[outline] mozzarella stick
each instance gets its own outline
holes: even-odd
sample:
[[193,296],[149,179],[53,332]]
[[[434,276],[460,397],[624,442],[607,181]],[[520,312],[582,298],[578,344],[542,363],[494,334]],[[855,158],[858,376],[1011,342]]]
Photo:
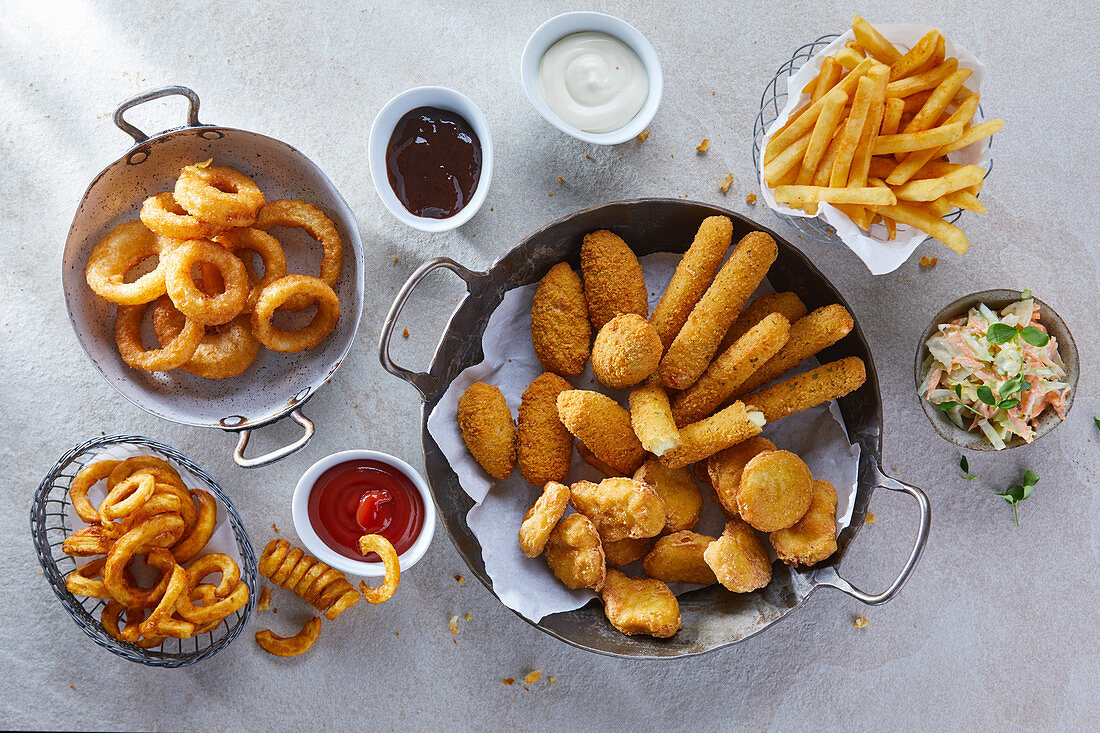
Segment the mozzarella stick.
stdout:
[[631,425],[636,435],[645,450],[659,456],[670,450],[677,448],[681,443],[681,438],[672,414],[668,396],[658,378],[654,375],[644,384],[631,391],[629,398]]
[[736,342],[741,336],[771,313],[777,313],[786,318],[788,322],[792,324],[804,317],[807,312],[806,306],[796,294],[792,292],[762,294],[751,301],[739,315],[727,331],[719,348],[719,352],[724,352]]
[[751,294],[761,282],[777,256],[777,245],[770,236],[762,232],[751,232],[741,240],[710,286],[691,312],[686,322],[664,355],[659,370],[662,382],[669,388],[684,389],[694,383],[707,367],[718,348],[724,335]]
[[754,408],[748,407],[740,402],[734,404],[700,421],[681,428],[680,432],[682,441],[680,447],[666,453],[658,459],[668,468],[679,468],[706,458],[724,449],[748,439],[760,433],[766,422],[761,412]]
[[848,357],[818,367],[770,386],[745,398],[746,408],[759,410],[769,424],[791,415],[844,396],[859,388],[866,381],[866,369],[863,360],[857,357]]
[[568,390],[559,394],[556,401],[559,416],[566,428],[599,459],[623,475],[632,475],[644,461],[645,453],[631,426],[630,413],[611,398],[597,392],[582,390]]
[[581,265],[584,282],[584,293],[587,303],[593,333],[598,333],[601,328],[618,313],[633,313],[648,319],[648,298],[641,266],[633,252],[621,238],[606,229],[585,235],[581,250]]

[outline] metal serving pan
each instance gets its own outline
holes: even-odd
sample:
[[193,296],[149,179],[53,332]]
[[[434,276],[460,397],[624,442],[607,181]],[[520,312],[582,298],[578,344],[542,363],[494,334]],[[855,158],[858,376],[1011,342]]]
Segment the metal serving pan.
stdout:
[[[361,317],[364,283],[363,248],[354,214],[329,178],[315,164],[290,145],[258,133],[200,123],[198,94],[185,87],[171,86],[144,93],[121,104],[114,112],[114,123],[134,139],[134,146],[100,173],[86,191],[72,223],[63,255],[62,276],[69,318],[83,351],[109,384],[135,405],[158,417],[193,426],[218,428],[240,434],[234,454],[237,465],[250,468],[270,464],[304,447],[314,433],[314,424],[300,411],[304,403],[331,378],[351,348]],[[178,370],[154,374],[129,368],[119,356],[114,337],[114,305],[94,294],[85,282],[85,267],[92,248],[114,225],[136,219],[144,198],[172,188],[182,166],[211,158],[253,177],[269,199],[302,199],[321,208],[333,221],[343,241],[342,275],[337,290],[341,303],[341,317],[333,333],[319,347],[297,354],[281,354],[263,349],[254,364],[240,377],[209,381]],[[177,94],[190,100],[186,125],[149,136],[125,120],[123,114],[138,104]],[[297,441],[258,457],[246,458],[244,452],[252,430],[288,415],[305,429]],[[321,249],[300,230],[281,230],[290,272],[316,272]]]
[[[453,378],[466,368],[483,360],[481,340],[487,321],[508,290],[538,281],[552,265],[564,260],[577,269],[583,234],[606,227],[623,237],[640,257],[658,251],[684,252],[705,216],[726,215],[733,221],[735,242],[752,230],[765,231],[775,239],[780,253],[768,276],[774,287],[796,291],[811,309],[832,303],[848,303],[798,249],[771,231],[731,211],[702,203],[670,199],[644,199],[603,205],[577,212],[542,228],[506,254],[486,272],[474,272],[445,257],[426,262],[411,275],[393,302],[380,336],[380,361],[388,371],[413,385],[421,394],[423,447],[429,485],[451,539],[475,576],[492,591],[478,543],[464,521],[473,503],[427,429],[427,418]],[[850,525],[837,537],[838,551],[827,561],[813,568],[791,568],[776,562],[770,585],[751,594],[732,594],[717,584],[678,596],[684,627],[671,639],[622,635],[606,621],[598,599],[577,610],[550,615],[534,626],[581,649],[617,656],[665,658],[696,654],[734,644],[768,628],[800,606],[818,587],[834,587],[871,606],[893,599],[914,570],[926,542],[930,524],[930,506],[924,491],[886,476],[880,467],[882,418],[878,379],[867,343],[858,324],[850,335],[820,354],[823,362],[847,356],[860,356],[868,366],[866,385],[838,401],[850,438],[861,446],[857,493]],[[863,524],[872,494],[881,487],[913,496],[919,509],[916,539],[900,573],[887,589],[879,593],[864,592],[848,582],[838,573],[848,549]],[[450,318],[428,372],[412,372],[391,361],[388,347],[398,317],[412,290],[433,270],[447,268],[464,280],[469,292]]]

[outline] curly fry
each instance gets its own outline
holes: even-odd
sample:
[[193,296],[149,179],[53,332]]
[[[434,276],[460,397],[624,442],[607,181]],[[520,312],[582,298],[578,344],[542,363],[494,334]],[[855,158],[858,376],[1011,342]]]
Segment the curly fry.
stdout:
[[365,581],[361,581],[360,590],[363,596],[369,603],[377,605],[383,603],[393,596],[397,589],[400,581],[400,564],[395,548],[386,538],[376,534],[371,534],[359,537],[359,550],[361,554],[366,555],[371,552],[375,552],[381,557],[384,564],[385,573],[383,583],[378,587],[373,589],[366,585]]
[[313,617],[303,625],[302,629],[296,635],[288,637],[281,637],[266,629],[256,632],[255,639],[262,649],[272,655],[283,657],[290,657],[299,655],[309,650],[319,636],[321,629],[321,617]]

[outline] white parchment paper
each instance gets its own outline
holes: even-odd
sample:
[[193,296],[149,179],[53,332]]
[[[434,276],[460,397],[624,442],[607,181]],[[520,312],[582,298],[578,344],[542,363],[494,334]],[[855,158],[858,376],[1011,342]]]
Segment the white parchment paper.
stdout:
[[[928,235],[907,225],[898,224],[896,240],[888,240],[885,227],[880,224],[873,225],[868,236],[842,212],[828,203],[819,205],[817,216],[834,228],[841,241],[860,257],[873,275],[889,273],[901,266]],[[811,96],[800,92],[819,72],[824,58],[833,54],[855,37],[851,28],[805,63],[796,73],[788,78],[787,103],[765,134],[760,150],[760,188],[763,199],[772,210],[787,216],[810,218],[814,216],[776,201],[772,192],[763,179],[763,153],[772,136],[787,120],[794,111],[810,100]],[[964,86],[978,93],[986,72],[985,66],[971,53],[945,35],[946,58],[956,57],[960,68],[974,71]],[[875,28],[900,49],[907,52],[932,26],[908,24],[875,24]],[[949,154],[952,163],[980,165],[988,171],[991,165],[989,153],[990,142],[988,138]],[[983,120],[980,108],[975,116],[975,124]]]
[[[552,575],[543,557],[525,558],[518,548],[518,530],[524,514],[540,492],[516,471],[506,481],[496,481],[483,471],[466,449],[456,419],[458,401],[468,386],[478,380],[499,387],[515,415],[527,385],[544,371],[534,354],[530,336],[530,312],[537,283],[509,291],[489,320],[483,336],[484,361],[463,371],[455,378],[428,418],[428,430],[452,466],[464,490],[476,503],[467,516],[467,523],[481,545],[483,561],[496,593],[506,605],[534,622],[549,614],[579,608],[595,595],[589,590],[569,590]],[[860,447],[850,444],[835,403],[802,413],[765,427],[763,434],[780,447],[800,454],[816,477],[830,480],[838,492],[838,531],[849,524],[855,493]],[[650,295],[650,309],[659,301],[681,257],[676,253],[657,253],[640,259]],[[701,487],[705,503],[695,531],[718,537],[726,520],[717,505],[709,499],[709,489]],[[626,406],[629,390],[608,390],[596,381],[589,366],[581,376],[570,381],[576,388],[602,391]],[[575,451],[568,482],[586,479],[599,482],[604,475],[584,462]],[[675,593],[698,586],[673,586]],[[758,292],[773,291],[766,282]],[[810,360],[801,370],[817,366]]]

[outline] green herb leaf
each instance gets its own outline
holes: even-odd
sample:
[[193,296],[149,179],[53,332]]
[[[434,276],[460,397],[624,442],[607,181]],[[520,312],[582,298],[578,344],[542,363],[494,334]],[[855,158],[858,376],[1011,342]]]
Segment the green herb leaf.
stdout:
[[991,406],[996,405],[996,401],[993,395],[991,388],[985,385],[981,385],[976,391],[979,399],[984,403]]
[[1003,323],[994,323],[989,326],[987,330],[986,337],[989,342],[993,344],[1001,344],[1007,342],[1016,336],[1016,329]]
[[1033,292],[1029,289],[1025,289],[1021,294],[1021,300],[1027,300],[1033,298]]
[[1003,400],[996,405],[997,408],[1001,410],[1009,410],[1015,407],[1019,404],[1020,400],[1016,398],[1011,399]]
[[[961,399],[962,399],[962,391],[961,384],[956,384],[954,390],[957,396]],[[1100,425],[1097,426],[1100,427]]]
[[945,413],[956,407],[960,407],[964,406],[960,403],[952,401],[948,401],[946,402],[936,403],[936,405],[939,409]]
[[1012,506],[1016,525],[1019,526],[1018,508],[1018,504],[1029,497],[1038,481],[1040,477],[1034,472],[1029,470],[1024,473],[1022,484],[1010,487],[1003,493],[998,493],[994,495],[1002,498]]
[[1028,326],[1020,330],[1021,337],[1029,344],[1038,347],[1043,347],[1047,345],[1050,339],[1050,336],[1033,326]]
[[968,460],[964,454],[960,459],[959,465],[964,474],[964,478],[967,480],[974,480],[978,476],[971,474],[968,462]]
[[999,391],[1000,397],[1005,398],[1025,388],[1030,388],[1030,384],[1020,376],[1018,376],[1005,382],[1001,387]]
[[[1029,470],[1024,472],[1023,483],[1025,487],[1033,487],[1039,480],[1039,476],[1034,472]],[[1027,498],[1027,494],[1025,494],[1023,498]]]
[[1100,429],[1100,417],[1094,417],[1094,423],[1096,426],[1099,431]]

